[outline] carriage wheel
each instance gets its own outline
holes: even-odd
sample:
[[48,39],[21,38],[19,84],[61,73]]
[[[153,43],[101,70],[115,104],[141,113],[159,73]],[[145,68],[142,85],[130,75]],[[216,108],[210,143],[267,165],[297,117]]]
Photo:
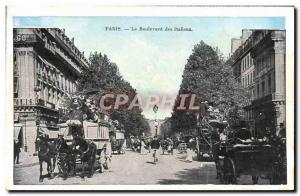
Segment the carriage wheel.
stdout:
[[217,174],[216,178],[220,180],[221,183],[224,183],[224,174],[223,176],[224,173],[222,171],[223,167],[221,165],[220,160],[219,160],[215,162],[216,166]]
[[281,171],[280,173],[280,167],[279,169],[278,163],[275,163],[272,169],[272,173],[270,177],[270,184],[280,184],[281,174],[280,176]]
[[231,158],[225,158],[224,161],[223,173],[224,183],[229,184],[236,184],[237,182],[236,172],[236,168],[234,162]]
[[258,184],[258,181],[259,177],[254,175],[252,175],[252,180],[253,184]]

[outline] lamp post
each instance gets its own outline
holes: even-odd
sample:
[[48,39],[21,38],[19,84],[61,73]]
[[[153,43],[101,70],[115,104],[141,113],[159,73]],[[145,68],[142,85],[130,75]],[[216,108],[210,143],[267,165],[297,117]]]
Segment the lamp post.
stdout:
[[[35,95],[35,99],[36,99],[35,103],[36,117],[36,123],[37,129],[36,134],[38,135],[39,128],[40,122],[38,104],[39,106],[39,93],[41,90],[42,89],[38,86],[37,85],[34,89]],[[38,150],[36,141],[35,143],[35,151],[37,151]]]
[[24,118],[24,144],[25,142],[24,147],[24,151],[27,152],[28,148],[27,142],[27,138],[26,125],[26,119],[28,116],[29,115],[25,114],[21,116]]
[[158,130],[158,126],[159,124],[156,118],[154,123],[155,127],[155,135],[157,138],[158,132],[157,134]]
[[154,105],[153,110],[155,114],[155,123],[154,121],[155,129],[155,136],[157,137],[158,126],[157,115],[156,114],[158,110],[158,106],[156,105]]
[[277,105],[275,105],[275,133],[277,136],[280,130],[280,126],[278,124],[278,119],[281,114],[280,109],[281,108]]

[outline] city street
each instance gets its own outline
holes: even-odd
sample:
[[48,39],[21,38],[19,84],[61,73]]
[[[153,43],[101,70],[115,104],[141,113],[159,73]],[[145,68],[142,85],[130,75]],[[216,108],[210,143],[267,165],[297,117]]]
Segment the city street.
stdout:
[[[45,178],[42,183],[39,182],[39,165],[35,164],[34,166],[19,166],[15,167],[14,174],[15,184],[98,184],[100,185],[104,184],[108,185],[112,184],[123,185],[136,185],[140,184],[144,185],[155,184],[219,184],[219,182],[216,178],[216,172],[214,162],[200,162],[196,161],[190,162],[185,162],[186,154],[180,154],[175,151],[174,155],[160,155],[158,163],[155,165],[150,154],[144,155],[140,155],[138,152],[126,151],[126,154],[120,155],[113,155],[112,160],[111,168],[103,173],[96,172],[92,178],[88,178],[82,179],[78,176],[69,178],[65,180],[57,176],[53,179]],[[238,184],[252,184],[251,176],[241,176],[238,181]],[[260,179],[258,184],[268,184],[270,181]],[[46,165],[44,162],[43,169],[44,167],[43,174],[47,174]],[[55,172],[57,173],[57,167]]]

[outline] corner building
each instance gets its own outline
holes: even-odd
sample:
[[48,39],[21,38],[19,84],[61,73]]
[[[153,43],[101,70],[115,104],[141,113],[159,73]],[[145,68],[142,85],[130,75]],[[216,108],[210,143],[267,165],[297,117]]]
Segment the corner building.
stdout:
[[89,68],[89,64],[83,53],[74,44],[74,38],[71,39],[66,36],[64,29],[50,28],[16,28],[13,32],[13,41],[14,47],[13,51],[14,91],[14,137],[20,141],[24,150],[31,154],[36,150],[35,142],[38,128],[46,129],[51,133],[58,131],[57,125],[59,117],[60,102],[66,94],[76,92],[77,80],[82,72]]
[[253,134],[263,138],[267,129],[269,129],[274,133],[278,134],[280,127],[285,127],[286,120],[285,107],[285,96],[286,84],[285,71],[286,67],[285,62],[285,58],[286,54],[285,49],[285,30],[251,30],[252,32],[250,36],[244,41],[240,41],[241,45],[234,51],[231,57],[233,61],[232,66],[236,78],[241,82],[242,86],[248,90],[251,96],[245,109],[245,119],[249,128]]

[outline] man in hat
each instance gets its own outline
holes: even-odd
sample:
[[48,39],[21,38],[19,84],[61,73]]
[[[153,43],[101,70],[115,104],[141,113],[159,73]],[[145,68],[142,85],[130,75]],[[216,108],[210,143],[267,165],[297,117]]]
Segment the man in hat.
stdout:
[[19,160],[20,148],[20,143],[18,139],[15,139],[14,142],[14,163],[19,164]]
[[156,135],[151,143],[151,149],[153,149],[153,153],[154,163],[155,165],[157,161],[158,163],[158,151],[160,147],[160,144],[158,139]]

